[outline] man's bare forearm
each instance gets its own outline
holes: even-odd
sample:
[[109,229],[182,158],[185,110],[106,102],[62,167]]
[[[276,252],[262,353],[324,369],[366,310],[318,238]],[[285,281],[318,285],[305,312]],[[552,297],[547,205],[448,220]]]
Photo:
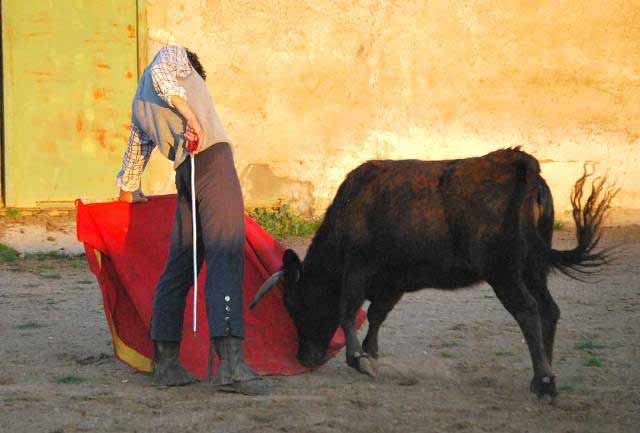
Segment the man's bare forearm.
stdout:
[[193,112],[186,101],[182,97],[173,95],[175,96],[171,96],[171,103],[185,119],[185,120],[189,121],[195,119],[195,116]]
[[202,141],[204,137],[204,131],[200,124],[198,119],[189,106],[185,99],[181,97],[173,95],[175,96],[171,96],[171,103],[185,119],[188,125],[188,129],[185,133],[186,138],[191,141],[196,140],[196,136]]
[[136,189],[138,190],[132,191],[125,191],[120,188],[118,200],[123,202],[132,203],[145,202],[149,200],[144,194],[140,188]]

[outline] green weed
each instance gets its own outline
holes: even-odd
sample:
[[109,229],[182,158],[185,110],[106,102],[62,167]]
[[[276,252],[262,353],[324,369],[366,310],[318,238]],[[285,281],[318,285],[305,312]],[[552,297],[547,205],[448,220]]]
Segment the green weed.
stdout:
[[63,277],[57,272],[49,267],[41,267],[36,270],[37,276],[38,274],[41,278],[50,279],[60,279]]
[[256,208],[248,214],[253,219],[268,232],[277,237],[296,236],[310,236],[314,234],[319,227],[321,220],[315,219],[305,218],[293,212],[288,204],[282,204],[270,209],[262,207]]
[[455,341],[444,341],[434,345],[438,348],[449,348],[456,347],[460,345],[460,343]]
[[25,259],[34,259],[39,261],[52,260],[69,260],[72,265],[77,262],[84,263],[84,259],[86,258],[86,254],[84,253],[73,255],[68,254],[61,250],[54,250],[52,251],[46,251],[29,253],[25,254]]
[[2,401],[6,404],[16,404],[28,402],[38,402],[43,401],[42,397],[27,395],[14,395],[12,396],[6,396],[2,398]]
[[43,252],[29,253],[25,254],[25,259],[35,259],[39,261],[43,261],[49,259],[56,259],[67,258],[67,256],[63,254],[58,251],[51,251],[47,252]]
[[0,243],[0,262],[12,262],[16,261],[19,257],[18,252],[14,249],[4,244]]
[[82,383],[86,381],[86,379],[82,377],[74,375],[65,375],[63,376],[59,376],[55,378],[55,383],[60,384],[75,384]]
[[77,284],[86,285],[92,284],[95,282],[92,280],[88,280],[88,279],[86,280],[80,280],[76,281]]
[[581,389],[581,386],[577,384],[563,384],[558,387],[558,391],[564,393],[575,393]]
[[605,345],[602,344],[590,339],[585,339],[576,345],[576,349],[587,352],[592,352],[596,350],[604,349]]
[[604,365],[604,361],[599,357],[594,355],[585,359],[584,364],[585,366],[590,367],[602,368]]
[[85,258],[77,257],[71,258],[70,265],[74,268],[78,269],[83,268],[87,266],[87,263]]
[[43,328],[47,326],[47,325],[34,321],[28,321],[30,322],[25,322],[21,324],[15,326],[14,329],[19,330],[29,330]]
[[20,210],[12,208],[8,208],[6,212],[6,216],[11,217],[18,217],[22,215],[22,213]]

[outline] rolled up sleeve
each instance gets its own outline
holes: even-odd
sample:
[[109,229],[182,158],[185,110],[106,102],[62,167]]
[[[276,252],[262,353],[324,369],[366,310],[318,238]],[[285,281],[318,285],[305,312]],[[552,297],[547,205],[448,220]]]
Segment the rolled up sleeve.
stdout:
[[142,174],[148,162],[155,145],[147,136],[132,123],[130,135],[127,148],[124,155],[121,168],[116,177],[116,183],[118,187],[124,191],[134,191],[140,188],[140,183]]
[[154,88],[159,96],[172,108],[171,96],[178,96],[186,100],[187,97],[185,89],[178,83],[177,78],[181,72],[189,68],[190,64],[186,52],[183,47],[173,45],[162,47],[156,56],[151,67],[151,75]]

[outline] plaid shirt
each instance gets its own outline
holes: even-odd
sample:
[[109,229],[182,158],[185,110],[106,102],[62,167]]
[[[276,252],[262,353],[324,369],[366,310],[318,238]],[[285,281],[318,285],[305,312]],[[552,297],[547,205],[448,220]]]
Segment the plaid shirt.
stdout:
[[[160,97],[171,107],[171,96],[178,96],[186,100],[186,91],[177,81],[177,77],[186,77],[192,70],[185,50],[182,46],[171,45],[162,47],[156,55],[149,68],[154,88]],[[116,179],[117,186],[124,191],[134,191],[140,188],[140,182],[141,176],[148,162],[155,145],[142,129],[138,129],[132,119],[130,135],[127,148],[125,152],[121,168]]]

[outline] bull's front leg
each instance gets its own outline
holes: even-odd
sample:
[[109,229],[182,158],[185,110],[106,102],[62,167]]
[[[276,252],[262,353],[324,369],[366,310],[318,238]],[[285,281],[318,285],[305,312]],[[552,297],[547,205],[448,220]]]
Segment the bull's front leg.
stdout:
[[404,292],[392,290],[382,292],[372,300],[367,312],[367,317],[369,324],[369,328],[363,343],[363,350],[376,359],[379,357],[378,335],[380,327],[386,318],[389,312],[393,309],[397,302],[401,299]]
[[343,285],[340,300],[340,308],[341,326],[344,332],[346,341],[346,360],[348,365],[360,372],[375,378],[378,372],[376,361],[371,355],[363,351],[362,347],[358,339],[356,329],[356,315],[358,310],[364,302],[365,297],[364,284],[366,284],[365,274],[360,271],[347,272],[343,280]]

